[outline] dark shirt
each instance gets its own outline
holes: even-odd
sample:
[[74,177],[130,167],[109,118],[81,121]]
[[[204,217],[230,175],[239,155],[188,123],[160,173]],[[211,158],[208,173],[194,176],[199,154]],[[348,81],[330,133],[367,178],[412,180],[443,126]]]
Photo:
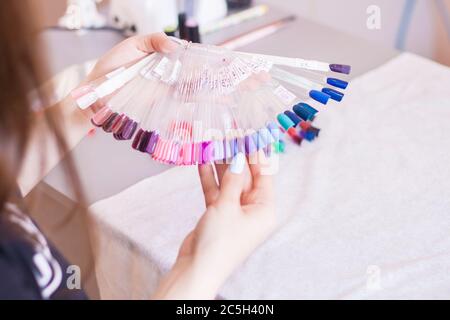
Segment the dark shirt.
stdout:
[[51,246],[32,220],[15,205],[8,203],[5,208],[0,214],[0,299],[49,300],[64,300],[83,299],[87,298],[82,290],[74,289],[69,289],[68,280],[71,275],[67,271],[69,266],[63,257]]

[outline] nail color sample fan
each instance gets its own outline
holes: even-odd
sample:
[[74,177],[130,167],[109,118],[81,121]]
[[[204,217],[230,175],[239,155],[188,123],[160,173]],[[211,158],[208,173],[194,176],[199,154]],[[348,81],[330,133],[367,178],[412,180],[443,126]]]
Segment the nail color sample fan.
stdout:
[[283,137],[288,136],[299,145],[305,140],[313,141],[321,131],[311,124],[318,111],[305,101],[312,99],[321,104],[327,104],[330,100],[341,101],[344,94],[336,89],[346,89],[348,82],[329,76],[333,73],[350,74],[350,66],[300,59],[228,51],[219,47],[182,42],[178,42],[180,47],[171,54],[154,53],[132,64],[121,68],[106,76],[76,90],[72,94],[80,108],[85,109],[95,104],[101,107],[92,119],[94,125],[113,135],[118,140],[131,140],[133,149],[149,154],[157,161],[174,165],[192,165],[232,159],[239,152],[249,155],[263,149],[267,154],[284,150]]

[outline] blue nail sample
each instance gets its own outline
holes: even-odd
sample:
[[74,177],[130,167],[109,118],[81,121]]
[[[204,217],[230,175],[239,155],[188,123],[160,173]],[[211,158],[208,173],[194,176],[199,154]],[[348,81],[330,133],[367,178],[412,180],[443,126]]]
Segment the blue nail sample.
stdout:
[[300,103],[293,107],[293,109],[297,116],[304,120],[305,121],[312,121],[315,117],[315,116],[318,112],[319,111],[315,109],[309,105],[305,103]]
[[317,137],[314,132],[310,131],[307,131],[304,136],[304,138],[308,141],[312,141]]
[[313,119],[319,111],[308,104],[306,103],[301,103],[297,104],[299,105],[310,113],[314,115]]
[[311,90],[309,94],[311,98],[325,105],[327,104],[330,98],[331,97],[327,94],[323,92],[315,90]]
[[329,88],[323,88],[322,91],[323,92],[330,96],[331,98],[332,99],[339,102],[343,100],[344,94],[336,90]]
[[327,83],[332,86],[342,89],[346,89],[348,86],[348,82],[346,81],[334,78],[327,78]]
[[319,137],[320,132],[321,130],[317,128],[313,127],[312,127],[308,129],[308,132],[312,132],[310,133],[314,134],[315,137]]
[[294,113],[295,112],[289,111],[285,111],[285,113],[284,114],[289,117],[294,124],[296,126],[303,120]]
[[284,114],[279,114],[277,117],[278,120],[280,124],[286,131],[290,129],[291,128],[295,127],[295,125],[293,121],[287,116]]

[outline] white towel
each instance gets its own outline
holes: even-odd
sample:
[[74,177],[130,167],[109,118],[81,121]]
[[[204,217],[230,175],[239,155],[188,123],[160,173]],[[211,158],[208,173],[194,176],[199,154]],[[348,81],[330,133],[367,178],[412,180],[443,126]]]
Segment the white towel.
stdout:
[[[386,64],[352,82],[343,104],[331,104],[319,115],[316,125],[324,130],[316,142],[299,147],[289,144],[287,153],[281,157],[280,171],[277,177],[277,198],[280,229],[239,268],[220,291],[220,297],[227,299],[310,299],[446,298],[450,295],[450,69],[411,54],[403,54]],[[173,264],[182,240],[194,226],[204,210],[201,189],[195,168],[174,168],[158,176],[149,178],[117,195],[93,205],[92,210],[96,223],[97,271],[102,298],[149,298],[161,277]]]

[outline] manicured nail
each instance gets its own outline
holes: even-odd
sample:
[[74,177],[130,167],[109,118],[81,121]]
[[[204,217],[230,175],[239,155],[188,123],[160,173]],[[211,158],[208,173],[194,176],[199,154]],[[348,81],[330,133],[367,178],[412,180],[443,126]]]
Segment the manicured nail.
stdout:
[[238,153],[234,158],[230,166],[230,172],[234,174],[239,175],[243,173],[246,161],[246,158],[244,154],[242,153]]

